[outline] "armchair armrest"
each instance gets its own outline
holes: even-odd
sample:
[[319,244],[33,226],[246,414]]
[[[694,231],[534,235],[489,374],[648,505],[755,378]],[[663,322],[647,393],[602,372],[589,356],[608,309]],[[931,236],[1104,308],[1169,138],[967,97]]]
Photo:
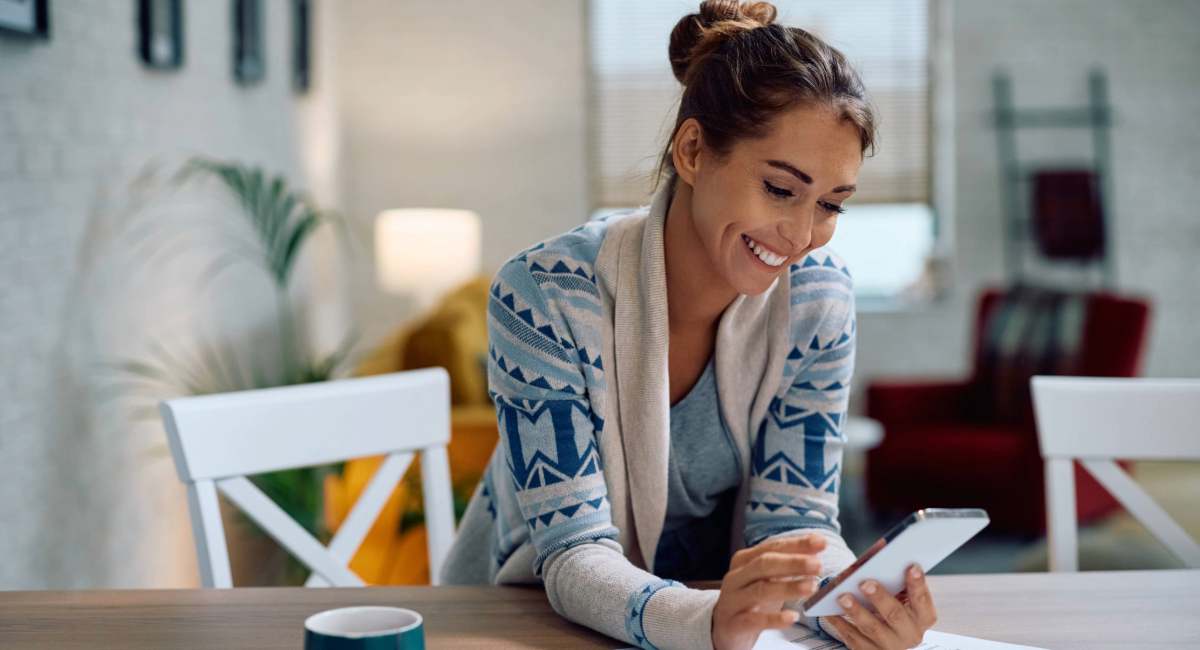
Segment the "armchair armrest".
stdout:
[[970,383],[938,381],[931,382],[893,381],[875,381],[867,387],[866,415],[883,423],[886,429],[893,430],[897,427],[914,424],[954,422],[964,419],[969,410],[968,402],[972,392]]

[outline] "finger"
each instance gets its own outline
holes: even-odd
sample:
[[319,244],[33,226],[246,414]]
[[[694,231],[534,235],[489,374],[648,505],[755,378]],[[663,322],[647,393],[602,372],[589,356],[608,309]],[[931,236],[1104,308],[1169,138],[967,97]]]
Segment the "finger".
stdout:
[[878,650],[878,646],[864,636],[858,630],[854,625],[841,616],[827,616],[822,618],[829,622],[840,635],[848,647],[852,650]]
[[914,563],[906,573],[906,581],[908,597],[908,606],[913,612],[919,625],[923,629],[928,629],[937,622],[937,613],[927,581],[921,567]]
[[902,640],[907,642],[920,637],[923,630],[919,630],[914,615],[880,584],[874,580],[866,580],[860,586],[860,590],[875,607],[877,616]]
[[754,632],[759,632],[769,629],[782,629],[795,624],[799,619],[799,614],[792,610],[781,610],[783,611],[769,613],[752,611],[747,611],[735,616],[732,621],[738,629]]
[[728,573],[722,586],[740,588],[755,581],[773,578],[783,578],[801,576],[816,576],[820,573],[821,563],[815,556],[787,553],[769,552],[758,555],[755,559]]
[[866,637],[880,646],[896,647],[900,646],[899,639],[886,623],[873,613],[869,611],[852,595],[847,592],[838,597],[838,601],[854,627]]
[[825,549],[826,542],[824,536],[818,533],[812,532],[804,536],[783,538],[761,543],[753,547],[739,551],[731,558],[731,570],[748,563],[764,553],[815,554]]
[[742,588],[725,592],[729,597],[729,606],[735,611],[740,611],[752,608],[763,603],[772,602],[778,602],[803,598],[816,592],[816,581],[812,577],[797,581],[774,582],[763,580],[752,583]]

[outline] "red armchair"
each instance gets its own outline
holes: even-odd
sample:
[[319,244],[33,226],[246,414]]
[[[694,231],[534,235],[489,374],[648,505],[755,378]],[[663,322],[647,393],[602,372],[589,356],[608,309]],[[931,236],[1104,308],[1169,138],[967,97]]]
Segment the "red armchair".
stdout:
[[[884,442],[867,453],[866,497],[875,508],[910,511],[925,507],[981,507],[988,511],[995,526],[1022,533],[1037,534],[1045,530],[1043,466],[1038,447],[1027,377],[1019,376],[1005,387],[995,381],[985,356],[985,335],[1007,294],[990,290],[981,297],[977,314],[974,375],[966,382],[872,382],[867,389],[867,415],[881,422],[885,430]],[[1080,338],[1067,375],[1129,377],[1137,372],[1150,311],[1146,302],[1102,294],[1086,296]],[[1086,471],[1076,471],[1077,508],[1081,522],[1093,520],[1119,505]],[[1008,390],[1005,403],[1012,408],[996,408],[996,391]]]

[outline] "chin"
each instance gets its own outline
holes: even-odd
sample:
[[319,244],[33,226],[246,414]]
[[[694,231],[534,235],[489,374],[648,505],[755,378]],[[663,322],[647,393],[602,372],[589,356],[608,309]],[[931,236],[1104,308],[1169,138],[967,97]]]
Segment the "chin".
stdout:
[[748,268],[739,269],[730,275],[730,284],[739,294],[752,296],[762,294],[769,290],[776,280],[787,271],[790,265],[784,264],[774,273],[766,273],[763,269]]

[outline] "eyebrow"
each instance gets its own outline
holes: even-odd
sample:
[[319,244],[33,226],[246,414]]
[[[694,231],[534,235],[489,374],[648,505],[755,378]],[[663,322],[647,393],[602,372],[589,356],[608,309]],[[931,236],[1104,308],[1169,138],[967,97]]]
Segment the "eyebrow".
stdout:
[[[813,184],[813,180],[811,176],[786,162],[777,160],[767,160],[766,162],[769,166],[784,170],[792,174],[804,183],[809,185]],[[832,190],[832,193],[852,192],[856,190],[856,185],[844,185],[836,187]]]

